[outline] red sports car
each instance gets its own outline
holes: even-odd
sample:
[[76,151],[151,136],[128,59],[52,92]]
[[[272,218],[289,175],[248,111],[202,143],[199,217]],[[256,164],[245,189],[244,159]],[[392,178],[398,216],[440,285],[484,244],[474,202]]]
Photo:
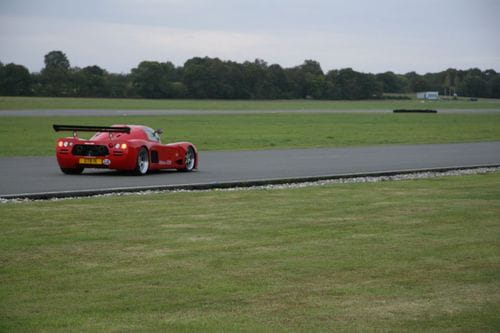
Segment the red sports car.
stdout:
[[[100,168],[132,171],[139,175],[145,175],[149,170],[170,169],[175,169],[183,171],[191,171],[197,168],[198,160],[198,153],[196,147],[191,142],[179,142],[167,144],[161,144],[160,139],[161,130],[154,130],[146,126],[134,125],[112,125],[111,127],[91,126],[53,125],[54,131],[73,131],[73,137],[58,138],[56,142],[56,154],[58,163],[63,173],[68,174],[81,174],[85,168]],[[86,140],[78,137],[78,132],[96,132],[90,139]]]

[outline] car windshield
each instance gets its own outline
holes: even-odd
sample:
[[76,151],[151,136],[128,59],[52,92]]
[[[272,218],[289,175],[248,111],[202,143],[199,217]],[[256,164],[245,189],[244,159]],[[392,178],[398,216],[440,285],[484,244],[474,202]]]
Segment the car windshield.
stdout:
[[148,127],[144,127],[144,130],[148,137],[150,141],[160,142],[160,138],[156,131]]

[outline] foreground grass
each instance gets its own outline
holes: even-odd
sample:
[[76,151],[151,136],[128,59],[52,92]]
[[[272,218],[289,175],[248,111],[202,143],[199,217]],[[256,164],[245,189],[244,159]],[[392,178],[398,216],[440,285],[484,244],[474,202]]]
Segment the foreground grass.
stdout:
[[0,205],[1,222],[0,247],[0,331],[196,331],[201,332],[274,331],[394,330],[498,331],[500,304],[500,173],[493,174],[412,181],[342,185],[288,190],[185,193],[138,196],[93,198],[52,202],[36,202]]
[[331,147],[388,144],[409,144],[489,141],[500,140],[500,114],[401,115],[396,114],[262,114],[260,115],[227,115],[173,116],[163,117],[159,116],[139,117],[134,116],[112,117],[0,117],[0,156],[53,155],[56,137],[71,135],[71,133],[56,133],[51,129],[54,123],[87,125],[134,124],[141,124],[166,130],[163,136],[164,143],[182,140],[192,141],[201,150],[225,150],[311,147]]
[[467,100],[449,101],[444,100],[438,101],[398,100],[333,101],[303,100],[260,100],[256,101],[246,100],[183,100],[167,99],[163,100],[153,99],[127,99],[95,98],[58,98],[36,97],[0,97],[0,110],[37,109],[137,109],[178,109],[201,110],[313,110],[331,109],[338,110],[364,109],[424,108],[453,109],[500,109],[500,100],[492,99],[481,99],[475,103]]

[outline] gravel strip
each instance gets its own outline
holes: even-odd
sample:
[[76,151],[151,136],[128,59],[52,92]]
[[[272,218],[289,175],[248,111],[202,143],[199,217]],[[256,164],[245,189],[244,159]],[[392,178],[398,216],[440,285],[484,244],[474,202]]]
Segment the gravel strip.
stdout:
[[[370,183],[386,181],[412,180],[433,178],[438,177],[482,174],[496,172],[500,172],[500,167],[492,167],[488,168],[477,168],[438,172],[420,172],[405,174],[387,176],[357,177],[342,178],[309,182],[292,183],[273,185],[267,185],[243,187],[225,188],[202,190],[168,190],[154,191],[126,192],[103,194],[94,195],[89,197],[131,196],[132,195],[141,196],[155,194],[170,193],[193,192],[212,192],[210,191],[221,192],[243,191],[260,190],[294,189],[299,188],[323,186],[333,184],[364,183]],[[39,199],[35,200],[31,199],[6,199],[0,198],[0,204],[5,203],[19,203],[37,201],[56,201],[76,199],[82,197],[67,197],[65,198]]]

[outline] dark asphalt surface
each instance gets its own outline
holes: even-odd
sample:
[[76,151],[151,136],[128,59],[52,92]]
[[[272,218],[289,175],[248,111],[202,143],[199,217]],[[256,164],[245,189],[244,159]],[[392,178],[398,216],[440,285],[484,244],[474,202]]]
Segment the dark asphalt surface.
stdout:
[[113,171],[88,169],[81,175],[65,175],[60,172],[55,157],[22,157],[0,158],[0,195],[87,190],[185,184],[206,184],[239,181],[320,176],[416,169],[500,164],[500,142],[484,142],[477,143],[417,145],[397,145],[351,148],[274,150],[262,151],[246,151],[200,152],[199,171],[188,173],[166,171],[149,174],[145,176],[134,176]]
[[[351,113],[355,114],[370,113],[393,113],[393,109],[377,109],[369,110],[365,109],[337,110],[109,110],[87,109],[62,109],[58,110],[0,110],[0,116],[15,116],[22,117],[45,116],[168,116],[191,115],[222,115],[245,114],[278,114],[285,113],[300,114],[307,113],[312,114]],[[491,114],[500,113],[500,109],[438,109],[438,113],[443,114]],[[428,105],[422,108],[429,108]]]

